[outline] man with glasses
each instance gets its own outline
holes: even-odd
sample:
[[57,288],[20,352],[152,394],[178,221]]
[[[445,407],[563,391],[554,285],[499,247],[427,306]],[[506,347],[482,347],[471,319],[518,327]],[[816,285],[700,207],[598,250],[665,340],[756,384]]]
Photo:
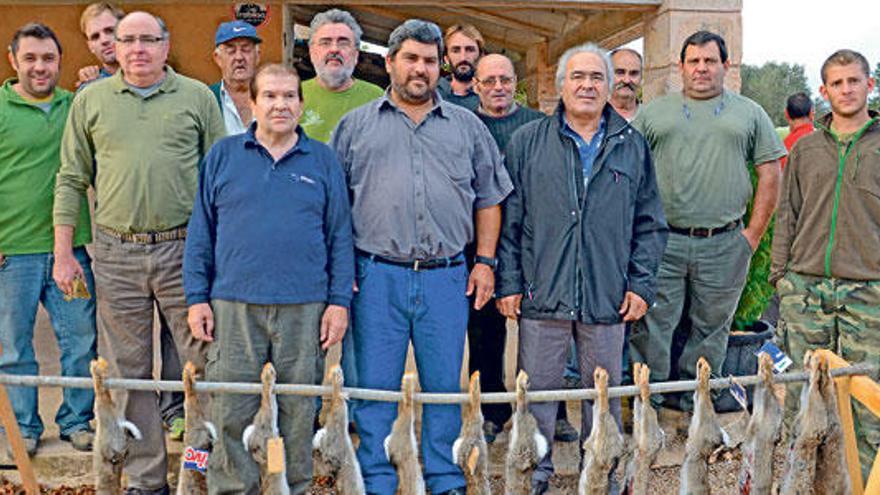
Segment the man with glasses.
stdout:
[[[654,299],[655,275],[665,243],[667,231],[649,151],[644,139],[608,104],[612,67],[607,52],[591,43],[568,49],[559,60],[555,83],[562,98],[554,114],[524,125],[513,136],[506,150],[506,163],[515,188],[504,204],[504,219],[498,251],[500,265],[497,288],[498,308],[505,317],[520,320],[519,364],[530,376],[532,390],[562,389],[564,369],[573,336],[584,388],[593,387],[593,372],[597,365],[607,370],[610,387],[620,384],[625,322],[640,320]],[[555,401],[529,405],[545,438],[553,437],[557,408]],[[553,468],[551,448],[532,476],[532,494],[545,494]],[[582,441],[592,429],[592,411],[590,401],[582,401]],[[611,400],[611,410],[620,425],[620,400]]]
[[[410,341],[413,346],[423,392],[459,392],[470,293],[476,293],[475,308],[479,309],[491,298],[494,288],[495,245],[501,220],[500,204],[512,188],[492,136],[472,112],[443,100],[436,91],[443,40],[436,24],[410,19],[390,33],[386,63],[391,82],[390,90],[381,98],[344,115],[330,141],[346,173],[351,201],[356,260],[357,291],[352,302],[353,335],[359,387],[399,391]],[[427,487],[436,495],[464,494],[464,479],[458,466],[452,460],[452,445],[460,430],[461,416],[459,405],[426,404],[423,408],[421,443]],[[394,495],[397,485],[395,471],[386,456],[382,443],[390,432],[397,405],[381,402],[356,403],[354,415],[361,441],[357,452],[368,494]],[[476,233],[476,266],[468,273],[462,251]]]
[[261,41],[254,26],[246,22],[237,20],[223,23],[219,26],[215,34],[215,48],[213,54],[214,61],[220,70],[222,79],[210,86],[221,109],[227,134],[231,135],[244,133],[253,119],[250,106],[249,88],[260,59],[259,45]]
[[[99,337],[99,353],[108,359],[114,376],[144,379],[153,378],[153,314],[155,305],[169,324],[181,361],[191,361],[201,370],[205,362],[205,343],[196,341],[188,329],[181,270],[186,229],[197,188],[198,166],[215,140],[225,134],[224,124],[215,100],[206,85],[176,73],[166,65],[169,49],[169,35],[162,20],[144,12],[133,12],[121,20],[116,29],[116,53],[121,69],[113,76],[87,86],[74,101],[62,140],[61,166],[56,183],[54,212],[56,261],[52,275],[62,290],[69,293],[74,278],[84,272],[71,250],[82,199],[91,184],[96,195],[94,261]],[[155,392],[146,391],[122,391],[116,396],[126,417],[140,428],[144,438],[130,447],[125,469],[128,479],[128,494],[168,494],[165,442]]]
[[302,83],[304,103],[301,125],[309,136],[322,142],[329,141],[331,133],[342,116],[351,110],[382,96],[383,91],[380,87],[366,81],[354,78],[353,74],[358,61],[362,30],[358,23],[349,12],[337,9],[332,9],[316,14],[310,23],[309,56],[317,76]]
[[[475,90],[481,101],[475,113],[486,125],[502,153],[515,130],[528,122],[541,117],[541,113],[516,103],[514,99],[517,78],[512,62],[504,55],[490,54],[481,58],[477,64]],[[499,314],[494,304],[491,302],[479,310],[471,308],[468,323],[469,373],[480,371],[482,389],[486,392],[502,392],[506,390],[503,382],[504,350],[506,339],[506,318]],[[485,418],[484,431],[487,442],[492,443],[511,415],[510,404],[483,404],[482,409]],[[472,267],[476,246],[472,243],[464,250],[469,263]]]

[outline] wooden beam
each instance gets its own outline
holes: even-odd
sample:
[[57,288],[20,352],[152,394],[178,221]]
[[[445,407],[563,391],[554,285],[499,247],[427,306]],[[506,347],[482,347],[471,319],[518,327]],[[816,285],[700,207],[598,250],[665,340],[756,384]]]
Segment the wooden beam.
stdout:
[[0,419],[5,430],[7,440],[11,448],[13,456],[15,462],[24,488],[27,495],[40,495],[40,490],[33,469],[30,459],[27,454],[23,439],[5,386],[0,384]]
[[[592,0],[445,0],[441,2],[421,0],[344,0],[336,3],[343,5],[349,5],[418,6],[435,6],[490,7],[497,7],[527,9],[567,9],[590,10],[629,10],[654,11],[662,4],[662,0],[606,0],[602,1]],[[289,3],[326,5],[327,0],[292,0]],[[88,1],[83,0],[82,4]]]
[[861,473],[858,449],[853,418],[850,389],[851,377],[847,376],[834,379],[837,390],[837,404],[839,412],[841,424],[844,436],[844,452],[851,481],[852,495],[863,495],[863,482]]
[[[550,40],[549,53],[550,60],[554,61],[568,48],[590,41],[602,44],[604,40],[614,39],[620,33],[630,32],[634,25],[642,26],[644,14],[639,12],[615,11],[595,13],[591,15],[577,27]],[[609,47],[603,45],[604,49]]]
[[522,21],[505,17],[499,15],[474,8],[464,7],[450,7],[444,6],[443,9],[447,11],[460,14],[469,17],[516,30],[531,32],[546,38],[556,36],[558,31]]

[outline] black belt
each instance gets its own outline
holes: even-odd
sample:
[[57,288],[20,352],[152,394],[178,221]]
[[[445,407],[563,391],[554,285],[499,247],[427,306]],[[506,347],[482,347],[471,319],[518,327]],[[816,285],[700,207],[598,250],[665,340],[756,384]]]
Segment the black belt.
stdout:
[[461,265],[465,262],[461,254],[451,257],[438,258],[432,259],[407,261],[393,260],[359,250],[357,250],[357,254],[361,256],[366,257],[373,261],[380,263],[409,268],[415,271],[426,270],[451,267]]
[[167,241],[182,240],[186,239],[187,227],[183,226],[163,231],[135,233],[127,233],[119,232],[104,226],[97,225],[97,229],[106,234],[121,241],[126,242],[140,244],[154,244]]
[[741,219],[737,219],[719,227],[706,228],[702,227],[692,227],[686,228],[669,225],[669,230],[674,233],[691,237],[709,238],[715,235],[733,230],[737,228],[741,225]]

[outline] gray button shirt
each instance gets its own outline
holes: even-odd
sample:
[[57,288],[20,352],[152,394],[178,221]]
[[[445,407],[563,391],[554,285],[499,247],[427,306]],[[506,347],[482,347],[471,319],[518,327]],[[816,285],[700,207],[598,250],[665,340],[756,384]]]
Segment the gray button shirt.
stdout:
[[493,138],[487,128],[472,112],[443,100],[435,94],[435,106],[418,126],[391,101],[387,92],[384,97],[353,110],[342,118],[333,133],[330,144],[336,151],[347,177],[352,209],[355,247],[360,250],[392,259],[406,261],[452,256],[461,252],[474,235],[473,210],[496,206],[511,192],[513,187]]

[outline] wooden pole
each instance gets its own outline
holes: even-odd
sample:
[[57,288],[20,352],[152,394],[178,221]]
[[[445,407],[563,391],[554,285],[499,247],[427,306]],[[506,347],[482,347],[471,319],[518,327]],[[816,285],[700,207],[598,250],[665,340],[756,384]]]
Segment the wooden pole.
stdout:
[[852,490],[853,495],[863,495],[863,484],[853,418],[850,388],[851,377],[840,377],[835,379],[837,391],[837,403],[839,411],[844,438],[844,451],[851,480]]
[[26,450],[22,436],[5,386],[0,383],[0,418],[5,429],[7,440],[10,444],[14,460],[21,478],[22,484],[27,495],[40,495],[40,490],[33,469],[31,462]]

